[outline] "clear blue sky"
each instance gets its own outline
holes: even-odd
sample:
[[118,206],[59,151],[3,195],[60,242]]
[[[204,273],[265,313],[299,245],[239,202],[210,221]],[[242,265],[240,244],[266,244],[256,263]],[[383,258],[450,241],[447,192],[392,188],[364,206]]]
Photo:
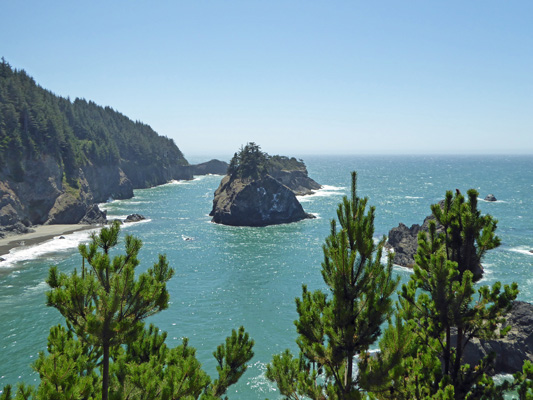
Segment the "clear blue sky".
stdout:
[[270,154],[441,153],[533,153],[533,0],[514,1],[414,1],[258,1],[16,1],[0,0],[0,53],[14,68],[26,70],[40,85],[61,96],[80,97],[116,109],[131,118],[151,125],[158,133],[173,138],[186,156],[202,154],[233,154],[241,145],[253,140]]

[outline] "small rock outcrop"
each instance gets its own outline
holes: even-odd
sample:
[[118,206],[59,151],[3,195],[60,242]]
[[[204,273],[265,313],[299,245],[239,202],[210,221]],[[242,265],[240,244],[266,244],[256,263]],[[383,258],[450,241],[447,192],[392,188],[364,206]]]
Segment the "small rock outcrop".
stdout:
[[484,340],[474,339],[468,343],[464,350],[464,362],[474,365],[481,359],[492,352],[496,353],[496,357],[493,371],[495,374],[508,373],[514,373],[522,370],[522,365],[525,360],[533,361],[533,305],[522,301],[515,301],[509,313],[505,316],[506,320],[505,326],[511,326],[511,329],[505,337],[500,339]]
[[134,213],[135,214],[128,215],[124,221],[125,222],[138,222],[142,220],[144,220],[147,218],[142,215]]
[[319,190],[322,186],[308,176],[307,170],[276,170],[274,171],[270,171],[270,175],[284,185],[291,189],[295,194],[300,196],[313,194],[315,190]]
[[87,208],[85,216],[81,219],[80,224],[88,224],[92,225],[97,224],[105,224],[107,221],[107,211],[101,211],[97,204],[92,204]]
[[213,208],[210,214],[213,222],[227,225],[240,226],[265,226],[299,221],[308,218],[314,218],[314,216],[305,212],[291,190],[269,175],[266,175],[258,179],[243,179],[237,178],[233,179],[229,176],[225,176],[215,194],[213,202]]
[[[401,222],[398,227],[392,228],[389,232],[387,246],[388,248],[393,250],[395,254],[393,262],[398,265],[407,267],[411,267],[415,264],[414,256],[416,253],[418,246],[418,234],[420,231],[429,232],[429,221],[436,219],[431,215],[425,218],[422,225],[414,224],[409,228]],[[437,232],[442,232],[443,228],[438,222],[437,225]]]
[[484,199],[484,200],[489,202],[493,202],[497,201],[497,198],[492,194],[488,194]]

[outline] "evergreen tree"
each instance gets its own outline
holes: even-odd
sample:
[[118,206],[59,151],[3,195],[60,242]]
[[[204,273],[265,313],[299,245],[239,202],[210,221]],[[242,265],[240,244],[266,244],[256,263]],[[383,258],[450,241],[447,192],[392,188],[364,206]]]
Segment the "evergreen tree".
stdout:
[[245,179],[248,178],[257,179],[267,173],[269,155],[260,150],[260,146],[253,142],[249,142],[237,152],[230,162],[228,169],[228,174],[235,178]]
[[167,307],[168,299],[166,284],[173,273],[163,256],[146,272],[135,278],[135,269],[139,263],[137,256],[142,242],[131,236],[125,237],[125,255],[117,255],[112,258],[110,253],[118,243],[120,225],[116,223],[97,234],[93,234],[91,244],[78,246],[84,260],[80,275],[76,270],[70,275],[59,273],[56,266],[50,269],[48,282],[52,289],[47,295],[49,305],[58,309],[66,319],[66,327],[60,325],[50,328],[47,352],[41,352],[33,367],[39,374],[41,380],[37,390],[20,384],[15,392],[9,384],[0,396],[1,400],[98,400],[106,398],[113,400],[169,400],[182,399],[223,400],[229,387],[237,382],[247,368],[247,364],[253,356],[254,342],[242,327],[226,339],[213,354],[217,362],[218,377],[212,382],[196,357],[196,351],[185,338],[180,346],[169,349],[165,343],[166,333],[152,325],[146,330],[143,319]]
[[[488,356],[475,366],[466,365],[463,360],[463,349],[474,338],[489,339],[504,335],[511,328],[497,329],[504,321],[503,315],[508,311],[518,292],[516,284],[502,286],[498,281],[490,288],[486,286],[475,289],[475,271],[480,271],[480,263],[486,251],[498,246],[500,241],[495,232],[497,222],[490,215],[482,216],[477,208],[477,192],[470,189],[468,202],[458,191],[455,195],[448,191],[442,210],[439,205],[432,205],[433,216],[446,228],[443,233],[437,233],[435,220],[430,222],[429,233],[420,232],[413,276],[408,283],[402,287],[396,324],[389,327],[380,344],[383,353],[393,355],[402,354],[402,363],[391,370],[388,384],[382,384],[383,392],[376,397],[391,399],[420,399],[439,398],[462,399],[501,398],[508,385],[495,385],[488,374],[494,355]],[[371,367],[379,368],[375,361]]]
[[302,298],[296,300],[299,318],[295,323],[299,335],[297,342],[300,349],[300,357],[296,360],[288,350],[274,357],[272,363],[267,366],[267,378],[276,383],[282,395],[289,399],[308,397],[312,399],[362,399],[365,380],[354,373],[353,364],[357,356],[365,356],[370,345],[376,341],[381,332],[381,326],[392,313],[391,295],[397,286],[399,280],[392,277],[392,259],[389,255],[387,266],[380,264],[386,239],[374,244],[374,206],[367,211],[367,198],[360,199],[356,193],[356,173],[352,172],[351,198],[345,197],[338,207],[337,214],[340,230],[332,220],[331,232],[323,248],[322,276],[328,289],[327,293],[320,291],[310,292],[303,286]]
[[79,249],[84,261],[88,262],[89,267],[82,266],[81,276],[76,270],[69,276],[58,272],[57,267],[51,267],[47,282],[52,289],[47,295],[47,304],[58,309],[65,318],[69,329],[81,340],[90,345],[102,350],[102,400],[108,400],[110,351],[118,346],[129,343],[142,333],[144,319],[168,307],[168,294],[165,283],[172,277],[174,271],[169,267],[165,257],[160,255],[157,263],[145,273],[140,274],[135,280],[135,269],[139,263],[137,256],[141,246],[141,241],[133,236],[125,236],[125,255],[118,255],[111,259],[110,250],[118,244],[120,225],[116,222],[109,228],[103,228],[99,234],[93,234],[90,245],[80,245]]

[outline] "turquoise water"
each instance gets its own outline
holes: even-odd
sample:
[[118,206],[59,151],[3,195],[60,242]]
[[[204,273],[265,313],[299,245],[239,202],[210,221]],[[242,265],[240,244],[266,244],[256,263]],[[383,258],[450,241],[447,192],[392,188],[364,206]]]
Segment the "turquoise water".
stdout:
[[[296,351],[294,321],[296,317],[294,298],[300,295],[303,282],[312,289],[323,288],[320,272],[322,246],[338,203],[348,191],[350,170],[358,170],[359,195],[369,196],[369,203],[376,206],[376,237],[382,236],[399,223],[420,223],[429,212],[429,205],[442,199],[446,190],[477,188],[481,198],[492,192],[500,201],[493,203],[480,201],[480,209],[498,218],[498,233],[502,240],[502,246],[488,254],[484,262],[486,273],[482,283],[490,284],[497,280],[507,283],[518,281],[521,291],[518,299],[533,302],[533,253],[533,189],[533,157],[478,156],[474,157],[369,156],[361,157],[304,157],[311,177],[326,187],[315,195],[300,199],[305,210],[319,217],[291,224],[261,228],[229,227],[212,224],[209,217],[214,191],[220,182],[221,176],[204,176],[188,182],[172,183],[155,188],[136,191],[133,199],[108,203],[103,206],[111,217],[122,217],[135,212],[147,216],[150,220],[125,226],[124,231],[143,239],[140,270],[148,268],[157,258],[157,253],[165,253],[177,273],[169,283],[171,307],[149,320],[168,333],[168,345],[175,346],[188,336],[206,370],[215,377],[215,364],[212,353],[232,330],[243,325],[255,340],[255,355],[249,369],[236,387],[229,394],[230,399],[278,399],[275,389],[264,377],[265,366],[274,354],[288,348]],[[58,312],[45,306],[46,278],[49,264],[58,264],[63,271],[70,271],[81,263],[75,245],[88,238],[86,231],[33,248],[20,250],[7,256],[0,271],[0,387],[21,380],[33,384],[37,377],[29,365],[45,347],[49,327],[62,321]],[[405,281],[409,275],[408,269],[397,267],[396,271]]]

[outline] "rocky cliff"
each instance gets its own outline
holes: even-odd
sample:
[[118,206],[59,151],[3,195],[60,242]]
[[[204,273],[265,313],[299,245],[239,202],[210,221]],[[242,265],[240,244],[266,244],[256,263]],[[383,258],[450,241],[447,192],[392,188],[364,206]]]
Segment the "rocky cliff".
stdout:
[[310,214],[306,213],[291,190],[268,174],[258,179],[248,178],[244,179],[236,178],[232,179],[231,176],[225,176],[222,180],[213,200],[213,208],[210,214],[213,222],[227,225],[240,226],[263,226],[293,222],[308,218],[315,218]]
[[0,225],[3,230],[11,231],[20,223],[26,226],[38,224],[58,224],[97,223],[105,222],[105,214],[96,208],[96,203],[104,202],[109,199],[125,199],[133,196],[133,189],[158,185],[173,179],[189,179],[193,177],[186,168],[158,169],[154,166],[145,169],[140,167],[135,168],[131,165],[126,166],[129,176],[119,165],[97,166],[88,164],[78,170],[77,179],[66,182],[63,168],[54,157],[44,155],[36,159],[23,161],[24,177],[18,181],[13,179],[8,168],[4,168],[0,173]]
[[496,353],[493,373],[499,374],[504,373],[514,373],[522,370],[522,365],[525,360],[533,361],[533,305],[525,302],[515,301],[509,313],[505,316],[506,322],[505,326],[511,326],[509,333],[502,339],[483,340],[475,339],[468,343],[464,350],[464,362],[473,365],[477,364],[482,358],[491,353]]

